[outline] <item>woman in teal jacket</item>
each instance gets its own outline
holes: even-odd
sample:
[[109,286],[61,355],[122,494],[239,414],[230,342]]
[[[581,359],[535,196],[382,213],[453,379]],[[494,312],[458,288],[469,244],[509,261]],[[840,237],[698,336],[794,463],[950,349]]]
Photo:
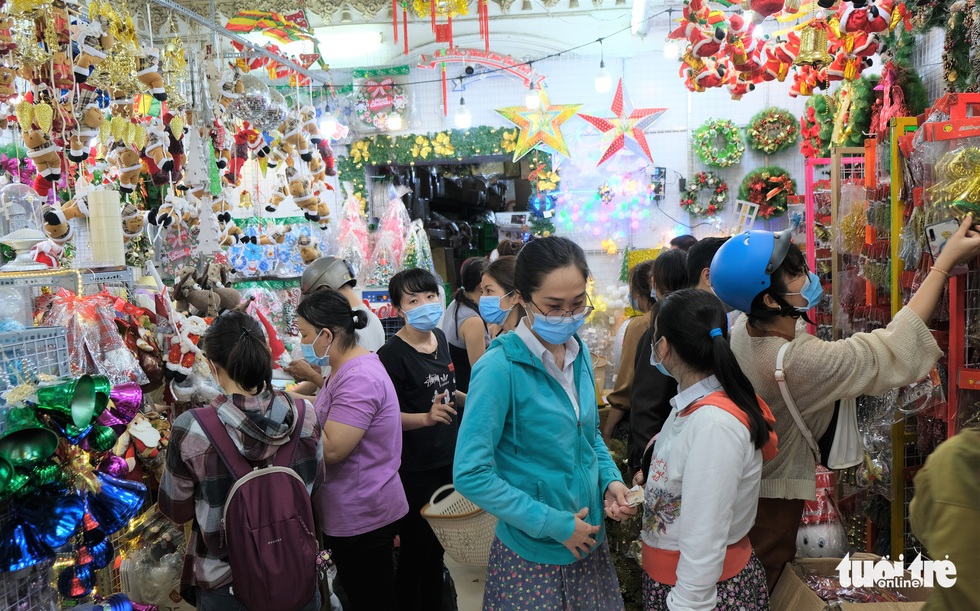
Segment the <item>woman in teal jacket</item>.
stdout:
[[592,309],[586,291],[589,272],[582,248],[565,238],[551,237],[532,241],[523,248],[516,262],[515,285],[528,317],[511,333],[498,337],[475,366],[455,453],[454,484],[461,494],[499,519],[489,561],[483,608],[487,610],[526,609],[574,609],[611,611],[624,608],[603,527],[604,514],[621,521],[636,511],[628,506],[628,491],[599,433],[594,378],[588,349],[576,333]]

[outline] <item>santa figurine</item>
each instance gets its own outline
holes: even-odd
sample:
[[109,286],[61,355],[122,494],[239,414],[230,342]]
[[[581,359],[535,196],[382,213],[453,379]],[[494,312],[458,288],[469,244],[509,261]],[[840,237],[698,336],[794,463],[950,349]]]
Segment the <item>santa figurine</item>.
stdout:
[[842,558],[847,551],[848,544],[845,530],[838,510],[833,501],[833,493],[835,486],[835,473],[818,464],[816,479],[816,499],[805,501],[802,520],[797,537],[797,556],[807,558]]

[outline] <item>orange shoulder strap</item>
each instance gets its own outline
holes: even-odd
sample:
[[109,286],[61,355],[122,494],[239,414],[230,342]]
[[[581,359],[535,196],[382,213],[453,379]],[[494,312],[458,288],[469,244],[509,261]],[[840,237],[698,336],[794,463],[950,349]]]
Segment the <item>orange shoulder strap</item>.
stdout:
[[[750,428],[748,417],[744,411],[730,399],[724,391],[716,391],[687,407],[679,413],[679,417],[686,417],[705,405],[711,405],[722,409],[737,418],[746,428]],[[778,440],[774,430],[770,432],[769,439],[762,449],[764,462],[772,460],[778,454]],[[775,423],[775,419],[769,407],[761,398],[757,396],[765,421],[772,427]]]

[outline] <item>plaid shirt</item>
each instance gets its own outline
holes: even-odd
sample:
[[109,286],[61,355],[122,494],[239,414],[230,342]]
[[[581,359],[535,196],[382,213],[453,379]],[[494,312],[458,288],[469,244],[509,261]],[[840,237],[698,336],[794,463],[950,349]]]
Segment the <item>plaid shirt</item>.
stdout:
[[[228,551],[220,531],[220,525],[227,496],[235,481],[212,446],[204,430],[191,412],[184,412],[173,424],[166,465],[159,492],[159,510],[177,524],[193,520],[190,539],[186,543],[186,552],[181,580],[182,585],[210,590],[233,584],[231,568],[227,560]],[[261,464],[269,462],[279,446],[286,444],[293,433],[296,419],[296,408],[286,394],[266,392],[254,397],[241,395],[221,396],[204,409],[216,409],[233,441],[246,459]],[[301,440],[296,449],[292,468],[305,482],[312,495],[324,479],[323,451],[319,424],[313,406],[307,402],[301,430]]]

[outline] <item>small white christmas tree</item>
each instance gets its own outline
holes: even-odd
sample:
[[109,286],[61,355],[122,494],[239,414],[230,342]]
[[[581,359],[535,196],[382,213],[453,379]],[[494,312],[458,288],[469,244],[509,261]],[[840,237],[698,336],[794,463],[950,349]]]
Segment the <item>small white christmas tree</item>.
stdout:
[[209,211],[210,206],[202,205],[201,209],[207,212],[202,212],[200,223],[200,231],[198,237],[198,252],[203,255],[212,255],[222,251],[219,243],[220,233],[216,216]]

